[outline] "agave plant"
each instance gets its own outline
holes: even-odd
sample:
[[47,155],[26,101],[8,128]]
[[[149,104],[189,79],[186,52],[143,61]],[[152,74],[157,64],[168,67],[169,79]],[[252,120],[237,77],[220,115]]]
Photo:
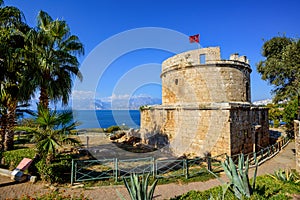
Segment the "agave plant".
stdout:
[[245,159],[243,154],[242,153],[239,157],[238,163],[237,167],[231,157],[227,157],[225,161],[221,163],[225,173],[229,180],[229,183],[227,183],[215,175],[223,184],[222,189],[223,193],[222,198],[223,200],[228,189],[233,192],[235,196],[239,199],[244,199],[242,198],[247,197],[249,198],[253,193],[255,189],[256,178],[257,174],[258,165],[258,161],[256,159],[254,175],[252,182],[252,184],[250,184],[250,180],[248,175],[249,173],[249,158]]
[[134,173],[133,172],[130,176],[130,185],[129,183],[124,177],[123,179],[124,183],[127,189],[132,200],[151,200],[153,197],[155,188],[157,184],[158,180],[156,179],[150,187],[150,189],[148,192],[149,176],[151,174],[147,174],[146,177],[146,179],[144,175],[140,176]]
[[300,182],[298,174],[293,171],[290,169],[280,169],[276,171],[275,171],[273,175],[268,175],[271,177],[275,179],[276,180],[284,182],[293,182],[298,183]]
[[235,165],[231,157],[228,157],[225,162],[222,163],[222,166],[226,174],[230,181],[229,183],[229,187],[231,188],[235,195],[238,199],[242,199],[245,196],[249,198],[253,193],[255,189],[256,178],[258,166],[258,162],[256,161],[254,176],[252,182],[252,184],[250,184],[249,175],[248,177],[249,167],[249,158],[248,156],[246,162],[243,154],[240,154],[238,162],[238,166]]

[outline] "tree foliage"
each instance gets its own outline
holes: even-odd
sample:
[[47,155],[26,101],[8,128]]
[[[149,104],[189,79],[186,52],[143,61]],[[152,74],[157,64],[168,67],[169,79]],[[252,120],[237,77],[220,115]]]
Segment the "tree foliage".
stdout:
[[269,108],[269,113],[268,111],[269,116],[269,120],[273,121],[274,127],[277,128],[279,127],[281,119],[282,119],[283,112],[283,108],[281,107],[277,104],[269,103],[271,104],[267,104],[266,107]]
[[284,106],[283,119],[283,121],[287,123],[286,124],[287,132],[293,136],[294,126],[294,120],[296,119],[297,115],[297,110],[298,100],[295,98],[285,104]]
[[[5,7],[0,7],[0,72],[1,70],[0,79],[0,150],[8,150],[13,149],[13,141],[14,133],[13,128],[15,124],[16,112],[19,102],[23,102],[28,100],[33,91],[23,89],[27,86],[27,78],[23,73],[29,68],[23,63],[24,45],[24,39],[23,35],[30,29],[23,21],[24,18],[22,12],[16,7],[7,6]],[[2,1],[0,5],[4,2]]]
[[27,58],[33,66],[32,71],[27,72],[32,74],[31,83],[35,84],[36,88],[40,90],[40,104],[44,106],[44,108],[48,108],[49,104],[49,100],[53,100],[56,102],[61,99],[63,104],[67,104],[68,102],[72,86],[72,76],[76,76],[80,79],[83,79],[78,67],[79,63],[76,56],[84,53],[83,45],[75,35],[71,35],[69,26],[67,25],[66,21],[60,20],[53,20],[49,14],[43,11],[40,11],[37,18],[38,19],[37,28],[30,31],[27,36],[28,49],[31,53]]
[[13,149],[14,143],[14,128],[16,120],[16,112],[20,103],[23,104],[29,102],[32,96],[34,96],[35,92],[40,91],[40,104],[47,108],[50,100],[58,101],[62,100],[63,104],[67,104],[68,102],[72,87],[73,75],[82,79],[78,66],[80,66],[76,56],[83,54],[83,45],[75,35],[71,35],[69,26],[64,20],[54,20],[45,12],[41,11],[38,16],[38,22],[37,27],[33,28],[29,27],[25,22],[25,18],[21,10],[15,7],[9,6],[4,6],[4,1],[0,0],[0,97],[0,151],[5,150]]
[[[274,101],[277,102],[285,100],[289,100],[294,99],[296,96],[298,100],[298,108],[300,104],[299,100],[300,94],[300,42],[298,38],[289,38],[285,36],[278,36],[271,39],[265,42],[262,49],[262,55],[267,59],[260,61],[257,65],[257,70],[261,75],[263,80],[267,80],[270,84],[274,86],[273,94],[275,94]],[[300,110],[298,110],[298,119],[300,116]]]

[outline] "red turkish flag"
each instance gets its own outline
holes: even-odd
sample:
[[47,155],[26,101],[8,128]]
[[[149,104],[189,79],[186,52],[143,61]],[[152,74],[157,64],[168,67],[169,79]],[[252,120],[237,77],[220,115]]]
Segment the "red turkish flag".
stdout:
[[193,42],[199,43],[199,34],[195,34],[197,35],[189,36],[189,39],[190,43],[195,43]]

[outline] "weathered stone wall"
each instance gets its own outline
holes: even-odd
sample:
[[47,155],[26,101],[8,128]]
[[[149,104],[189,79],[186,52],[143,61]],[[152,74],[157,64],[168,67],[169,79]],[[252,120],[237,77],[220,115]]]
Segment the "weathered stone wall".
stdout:
[[294,128],[295,138],[295,142],[296,158],[296,169],[299,173],[300,171],[300,121],[296,120],[294,120]]
[[[162,80],[162,95],[163,105],[181,104],[190,103],[222,102],[250,102],[251,98],[250,93],[250,76],[251,70],[249,64],[240,61],[241,58],[246,60],[245,56],[240,58],[236,53],[235,55],[230,57],[237,60],[227,60],[225,61],[220,59],[220,49],[216,47],[214,48],[207,48],[186,52],[172,57],[163,62],[162,67],[163,68],[161,76]],[[200,63],[200,55],[206,55],[205,63]]]
[[153,140],[152,137],[159,135],[163,135],[168,139],[168,143],[164,143],[164,145],[168,145],[174,154],[180,156],[184,154],[191,154],[201,156],[206,152],[209,152],[213,155],[217,155],[230,152],[230,124],[228,123],[230,114],[229,110],[213,109],[209,108],[207,109],[191,108],[159,107],[161,108],[146,109],[141,112],[141,118],[143,119],[141,122],[142,132],[146,132],[145,142],[152,145],[164,146],[156,143],[165,142],[165,140],[157,141],[157,138]]
[[269,142],[268,116],[268,109],[255,107],[238,107],[232,109],[230,118],[231,134],[231,155],[242,153],[248,153],[259,150],[263,147],[268,146]]

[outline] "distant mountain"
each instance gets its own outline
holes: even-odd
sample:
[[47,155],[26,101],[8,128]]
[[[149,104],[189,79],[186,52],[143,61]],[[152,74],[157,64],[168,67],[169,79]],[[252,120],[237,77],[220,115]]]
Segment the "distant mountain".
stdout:
[[251,103],[254,105],[258,105],[256,106],[261,105],[268,105],[266,104],[272,103],[272,99],[266,99],[264,100],[258,100]]
[[133,96],[129,98],[111,98],[91,99],[73,99],[73,106],[72,108],[76,110],[94,110],[92,109],[101,110],[136,110],[140,108],[140,106],[146,105],[150,105],[161,104],[161,99],[148,96]]

